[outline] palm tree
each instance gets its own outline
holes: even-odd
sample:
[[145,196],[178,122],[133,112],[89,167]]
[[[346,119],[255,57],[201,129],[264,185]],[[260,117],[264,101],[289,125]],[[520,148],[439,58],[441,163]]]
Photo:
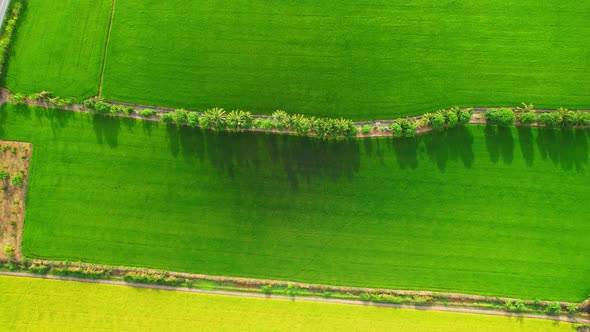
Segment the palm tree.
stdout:
[[52,93],[46,90],[42,90],[44,91],[39,92],[37,96],[37,99],[41,101],[46,101],[50,96],[51,94]]
[[250,112],[246,112],[242,110],[233,110],[227,114],[227,123],[230,128],[236,131],[240,129],[250,128],[252,124],[252,116]]
[[216,129],[225,129],[225,128],[227,124],[227,116],[225,112],[222,108],[214,108],[206,111],[205,114],[209,120],[209,124],[213,126],[215,130]]
[[280,110],[275,110],[277,111],[273,112],[271,116],[272,118],[278,126],[286,126],[289,118],[288,114],[284,111]]

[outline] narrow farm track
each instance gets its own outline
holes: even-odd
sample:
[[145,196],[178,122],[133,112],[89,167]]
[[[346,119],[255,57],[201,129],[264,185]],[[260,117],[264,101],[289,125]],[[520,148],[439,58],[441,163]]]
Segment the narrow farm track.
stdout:
[[108,44],[109,42],[112,29],[114,13],[115,13],[115,0],[112,0],[111,9],[108,28],[107,30],[107,34],[105,42],[104,53],[103,59],[102,60],[102,64],[98,89],[98,97],[101,97],[104,77],[104,72],[106,64],[108,52]]
[[589,319],[578,318],[559,316],[551,316],[536,314],[531,314],[511,313],[500,311],[459,307],[450,307],[434,305],[432,306],[423,306],[369,302],[351,300],[335,299],[312,297],[292,296],[270,295],[255,293],[213,290],[194,289],[192,288],[123,282],[123,281],[88,279],[50,275],[40,275],[18,272],[8,272],[0,271],[0,275],[4,276],[45,279],[90,283],[103,284],[170,291],[216,295],[233,296],[251,298],[263,298],[279,300],[305,301],[312,302],[340,304],[346,305],[369,306],[398,309],[408,309],[472,314],[524,318],[541,319],[571,323],[576,323],[583,324],[590,323]]

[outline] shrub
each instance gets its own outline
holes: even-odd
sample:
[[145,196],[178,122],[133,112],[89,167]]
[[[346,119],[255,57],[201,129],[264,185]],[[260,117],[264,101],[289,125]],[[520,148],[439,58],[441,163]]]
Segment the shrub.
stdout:
[[453,127],[457,126],[457,125],[459,121],[457,114],[454,111],[450,110],[448,111],[444,111],[444,115],[446,123],[449,128],[453,128]]
[[11,177],[11,184],[14,186],[19,186],[23,184],[23,177],[20,175],[15,175]]
[[580,309],[578,305],[574,304],[569,304],[566,309],[570,313],[574,313],[578,311]]
[[396,122],[393,122],[390,126],[390,128],[392,132],[392,134],[398,136],[402,134],[403,130],[400,124]]
[[515,115],[512,109],[493,109],[486,111],[485,115],[487,123],[493,125],[506,126],[513,125],[515,121]]
[[173,122],[174,122],[174,118],[171,113],[161,113],[159,114],[160,120],[164,123],[169,124]]
[[570,127],[575,126],[578,122],[578,116],[576,112],[572,111],[567,111],[567,110],[562,113],[562,121],[564,126],[566,127]]
[[538,122],[539,124],[544,125],[551,128],[556,128],[562,125],[562,115],[557,112],[550,112],[548,113],[543,113],[538,116]]
[[156,115],[156,111],[152,109],[144,109],[140,111],[139,114],[144,117],[151,117]]
[[472,109],[469,109],[465,110],[458,110],[456,111],[459,123],[459,124],[464,125],[469,123],[470,122],[473,111]]
[[364,125],[363,125],[361,130],[362,132],[362,134],[367,135],[371,133],[372,127],[370,125],[366,124]]
[[415,134],[416,129],[416,125],[414,121],[404,119],[399,122],[399,123],[402,128],[402,135],[405,137],[413,137]]
[[269,295],[273,294],[272,293],[272,286],[268,285],[263,285],[262,287],[261,285],[261,290],[264,294]]
[[521,114],[520,113],[519,119],[518,117],[520,123],[524,125],[529,125],[535,123],[537,120],[537,116],[535,112],[533,111],[527,111]]
[[124,280],[127,282],[145,283],[152,284],[166,285],[173,286],[177,286],[181,285],[186,281],[182,278],[179,278],[172,276],[164,274],[152,274],[132,271],[125,273]]
[[8,245],[4,247],[4,253],[10,257],[14,257],[15,249],[14,247]]
[[111,105],[103,100],[98,98],[91,98],[84,101],[83,106],[90,112],[96,114],[104,114],[109,113],[111,109]]
[[199,114],[196,112],[188,112],[187,117],[187,122],[189,126],[193,127],[197,127],[199,124]]
[[17,94],[11,94],[9,98],[10,100],[10,102],[17,104],[25,104],[26,102],[26,97],[24,94],[20,93],[15,93]]
[[187,124],[187,119],[188,121],[187,115],[187,111],[183,109],[177,109],[171,113],[172,119],[177,125],[183,125]]
[[590,113],[586,112],[577,112],[578,122],[579,125],[587,126],[590,125]]
[[0,181],[6,180],[9,176],[9,175],[6,171],[0,170]]
[[429,122],[429,125],[433,128],[431,129],[437,130],[443,128],[445,123],[445,117],[440,113],[437,113],[433,114],[428,118]]
[[545,312],[549,314],[556,314],[560,313],[561,309],[561,305],[558,303],[549,303],[545,308]]
[[112,105],[110,109],[110,113],[115,114],[120,113],[124,114],[129,115],[133,112],[133,107],[126,106],[122,105]]
[[273,130],[275,127],[275,122],[271,119],[267,118],[262,120],[261,127],[259,127],[265,130]]
[[49,266],[41,264],[42,265],[32,264],[28,269],[31,273],[38,274],[46,274],[49,272],[50,268]]

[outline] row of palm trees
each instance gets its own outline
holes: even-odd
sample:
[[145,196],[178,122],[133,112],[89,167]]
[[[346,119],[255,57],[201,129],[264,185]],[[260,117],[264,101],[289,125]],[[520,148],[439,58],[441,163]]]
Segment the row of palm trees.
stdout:
[[238,131],[252,129],[259,129],[271,131],[289,131],[304,136],[314,135],[322,139],[352,137],[356,136],[358,129],[352,120],[341,118],[329,118],[307,117],[301,114],[296,114],[290,115],[284,111],[280,110],[275,111],[270,117],[258,117],[254,118],[250,112],[239,110],[234,110],[227,112],[221,108],[212,108],[202,113],[192,112],[188,112],[183,109],[179,109],[172,112],[159,114],[161,121],[167,123],[174,123],[180,125],[189,125],[194,127],[198,126],[202,128],[216,130],[224,130],[229,129],[234,131]]

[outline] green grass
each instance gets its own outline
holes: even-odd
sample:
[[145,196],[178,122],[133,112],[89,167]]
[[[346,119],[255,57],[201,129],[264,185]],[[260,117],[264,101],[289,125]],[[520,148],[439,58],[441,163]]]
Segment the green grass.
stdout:
[[[276,2],[267,0],[235,1],[219,6],[219,1],[152,0],[116,1],[112,32],[108,45],[103,91],[105,97],[116,100],[201,109],[214,106],[245,109],[257,113],[267,113],[279,108],[307,114],[341,116],[357,119],[392,118],[455,106],[518,105],[522,102],[532,102],[541,107],[590,108],[590,62],[586,60],[590,42],[590,13],[583,2],[519,0],[510,2],[493,0],[477,1],[456,0],[384,1],[362,0],[353,2],[319,1]],[[84,96],[96,92],[107,27],[109,0],[83,5],[76,1],[32,0],[10,63],[8,87],[13,90],[37,91],[47,89],[62,95]]]
[[339,285],[436,290],[544,299],[581,301],[590,293],[587,243],[590,188],[585,184],[588,177],[588,134],[584,131],[558,131],[514,128],[495,131],[482,127],[469,127],[414,139],[383,139],[334,142],[259,134],[215,134],[188,128],[179,129],[152,122],[5,105],[0,111],[0,139],[33,142],[33,148],[23,247],[26,256],[123,265],[131,265],[209,274],[277,279]]
[[285,331],[328,330],[349,331],[377,330],[431,331],[572,331],[571,324],[529,319],[410,310],[280,300],[258,299],[152,290],[108,285],[8,277],[0,276],[0,288],[2,292],[2,305],[0,309],[0,326],[9,330],[67,331],[72,330],[139,330],[144,331],[159,330],[228,330]]
[[59,96],[80,98],[96,95],[104,56],[106,39],[111,7],[111,0],[80,1],[76,0],[26,0],[26,8],[17,28],[13,45],[8,62],[6,85],[11,91],[29,93],[48,90]]

